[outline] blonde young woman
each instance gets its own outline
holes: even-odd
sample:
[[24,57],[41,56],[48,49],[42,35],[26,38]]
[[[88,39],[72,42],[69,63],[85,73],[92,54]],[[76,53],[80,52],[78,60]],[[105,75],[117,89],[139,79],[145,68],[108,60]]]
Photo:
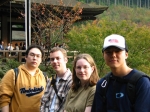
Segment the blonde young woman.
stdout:
[[75,58],[74,62],[73,71],[73,83],[71,88],[67,96],[64,109],[64,112],[91,112],[91,107],[92,105],[95,92],[96,86],[95,86],[99,78],[96,65],[92,57],[88,54],[80,54]]

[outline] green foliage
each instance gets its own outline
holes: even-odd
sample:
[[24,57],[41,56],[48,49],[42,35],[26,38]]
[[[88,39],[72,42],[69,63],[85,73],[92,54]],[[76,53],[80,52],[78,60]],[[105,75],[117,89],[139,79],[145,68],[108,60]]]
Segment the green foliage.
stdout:
[[107,10],[108,11],[103,11],[105,12],[101,14],[97,17],[102,20],[106,20],[120,22],[123,20],[127,20],[127,21],[129,20],[135,23],[145,25],[143,24],[148,25],[150,25],[150,19],[148,15],[150,15],[150,10],[145,8],[132,8],[120,5],[114,6],[115,5],[111,5]]
[[18,67],[20,63],[19,62],[14,60],[15,59],[1,59],[0,62],[0,80],[8,70]]
[[[0,62],[0,81],[1,79],[8,70],[18,67],[21,63],[20,63],[17,61],[13,59],[1,59]],[[48,76],[49,77],[50,77],[55,74],[55,72],[51,66],[50,63],[47,63],[46,65],[43,63],[41,63],[39,67],[44,73],[45,71]],[[71,69],[72,71],[72,66],[73,58],[72,58],[68,60],[67,67]],[[73,54],[72,55],[73,57]]]
[[[11,59],[1,59],[0,62],[0,80],[8,70],[18,67],[21,63],[18,62],[18,61]],[[48,76],[49,77],[50,77],[55,74],[55,72],[52,68],[49,63],[46,65],[42,63],[42,65],[41,63],[39,67],[44,73],[45,71]]]
[[[129,58],[127,59],[127,63],[130,67],[138,69],[148,74],[150,73],[150,61],[149,63],[150,57],[149,59],[150,51],[150,21],[150,17],[145,15],[150,15],[150,11],[148,9],[140,8],[131,8],[122,6],[118,5],[120,6],[110,6],[107,11],[106,11],[97,18],[101,20],[91,22],[84,22],[84,24],[77,24],[77,26],[74,26],[72,30],[66,35],[66,43],[68,46],[67,50],[72,51],[77,51],[77,53],[89,53],[94,59],[96,63],[99,70],[99,75],[102,76],[108,72],[109,70],[110,72],[109,67],[105,65],[105,63],[103,59],[103,55],[101,51],[102,50],[103,42],[104,38],[109,35],[114,33],[119,34],[125,37],[126,38],[129,49]],[[19,63],[13,60],[10,60],[6,59],[6,61],[2,60],[0,60],[1,67],[0,68],[0,79],[5,74],[7,70],[17,67]],[[45,64],[41,64],[40,67],[41,70],[47,73],[50,78],[55,73],[51,66],[49,64],[43,65]],[[73,58],[69,58],[67,66],[72,70]],[[74,54],[70,52],[68,52],[69,57],[74,55]]]
[[97,5],[101,5],[105,6],[103,5],[108,6],[115,5],[116,6],[121,4],[122,5],[128,7],[141,7],[139,8],[144,7],[149,9],[150,6],[149,1],[150,0],[76,0],[81,2],[88,3],[93,4],[93,3]]
[[46,65],[42,63],[41,65],[40,63],[39,69],[40,67],[41,71],[46,72],[46,73],[48,76],[49,77],[50,77],[55,74],[55,71],[54,71],[49,63],[46,64],[48,65]]
[[105,37],[111,34],[119,34],[125,37],[129,48],[129,57],[127,60],[127,62],[130,67],[138,69],[143,71],[147,73],[147,74],[150,73],[150,67],[149,58],[150,52],[149,54],[150,48],[150,31],[148,26],[138,26],[138,24],[133,23],[130,21],[128,21],[124,20],[120,22],[104,20],[99,20],[101,21],[95,21],[92,23],[90,23],[90,22],[84,25],[76,26],[66,35],[68,37],[69,41],[67,39],[67,43],[69,47],[69,50],[72,50],[79,51],[79,53],[88,53],[92,55],[92,56],[95,60],[98,67],[100,76],[102,76],[105,74],[109,71],[110,71],[108,67],[106,66],[105,65],[102,52],[101,53],[103,42]]

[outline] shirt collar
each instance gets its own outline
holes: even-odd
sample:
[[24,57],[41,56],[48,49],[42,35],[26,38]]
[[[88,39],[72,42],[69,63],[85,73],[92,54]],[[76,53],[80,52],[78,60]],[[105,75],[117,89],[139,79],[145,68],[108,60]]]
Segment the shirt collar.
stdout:
[[58,81],[60,79],[67,80],[70,74],[72,74],[69,68],[67,68],[67,70],[64,75],[63,77],[58,77]]

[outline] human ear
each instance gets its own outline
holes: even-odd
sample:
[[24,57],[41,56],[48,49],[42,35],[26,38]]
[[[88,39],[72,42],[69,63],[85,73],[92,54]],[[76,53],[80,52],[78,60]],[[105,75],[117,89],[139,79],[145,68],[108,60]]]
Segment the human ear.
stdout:
[[129,58],[128,57],[128,52],[125,52],[125,57],[126,55],[125,59]]
[[94,71],[95,67],[96,66],[92,66],[92,73]]
[[65,62],[67,63],[68,62],[68,58],[65,58]]

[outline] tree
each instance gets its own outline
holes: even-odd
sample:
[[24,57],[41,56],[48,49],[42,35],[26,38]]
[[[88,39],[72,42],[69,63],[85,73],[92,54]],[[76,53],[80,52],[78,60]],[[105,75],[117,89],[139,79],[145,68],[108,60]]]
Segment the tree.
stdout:
[[118,22],[117,20],[117,22],[106,20],[102,20],[98,21],[94,21],[93,23],[89,23],[85,25],[81,25],[77,27],[74,27],[67,35],[69,38],[68,42],[69,50],[72,50],[77,51],[80,53],[87,53],[91,54],[94,59],[95,59],[97,66],[98,67],[100,76],[102,76],[111,70],[109,70],[108,66],[106,66],[103,59],[102,50],[103,41],[105,37],[111,34],[119,34],[125,37],[127,41],[127,44],[129,48],[129,58],[127,59],[127,63],[130,67],[138,69],[148,73],[150,72],[150,62],[149,64],[150,57],[149,59],[150,51],[150,32],[149,27],[145,26],[138,26],[138,24],[132,23],[133,22],[122,20],[124,21]]
[[82,8],[80,8],[80,4],[75,4],[77,5],[72,8],[70,7],[66,7],[60,0],[59,6],[53,5],[52,4],[48,5],[45,3],[32,3],[32,11],[31,9],[32,17],[32,28],[33,32],[32,37],[32,41],[35,41],[33,42],[40,45],[43,44],[48,48],[50,48],[58,41],[63,40],[64,36],[63,35],[69,31],[71,27],[72,24],[76,21],[80,19],[80,16],[79,16],[82,12]]
[[[71,4],[65,4],[61,1],[63,0],[59,0],[59,4],[55,5],[51,4],[48,4],[49,0],[39,3],[32,3],[31,6],[31,15],[32,21],[31,25],[32,29],[32,44],[36,44],[46,48],[48,51],[46,55],[46,59],[44,59],[45,63],[46,69],[48,68],[47,63],[49,56],[49,50],[53,47],[56,42],[61,42],[63,45],[64,34],[65,34],[70,30],[73,23],[79,20],[80,20],[80,16],[82,13],[82,8],[79,3],[75,4],[72,8]],[[23,12],[20,13],[24,16]]]
[[150,1],[150,0],[147,0],[146,5],[146,6],[149,10],[150,3],[149,5]]
[[[94,2],[98,5],[107,5],[108,6],[113,5],[117,6],[115,5],[121,4],[125,6],[129,7],[133,6],[132,7],[134,6],[139,7],[141,7],[139,8],[144,7],[149,9],[150,4],[150,0],[94,0],[96,1],[92,0],[82,0],[83,1],[81,2],[89,3]],[[78,0],[78,1],[82,1],[80,0]]]
[[82,12],[82,8],[80,7],[80,3],[77,3],[72,9],[72,6],[68,6],[64,4],[61,0],[59,0],[59,4],[57,5],[49,4],[41,2],[42,3],[32,3],[31,6],[31,10],[32,26],[31,24],[32,30],[32,42],[39,45],[44,44],[47,48],[51,48],[54,44],[54,43],[58,41],[63,40],[64,36],[63,35],[67,33],[71,28],[72,24],[76,21],[80,19],[80,15]]

